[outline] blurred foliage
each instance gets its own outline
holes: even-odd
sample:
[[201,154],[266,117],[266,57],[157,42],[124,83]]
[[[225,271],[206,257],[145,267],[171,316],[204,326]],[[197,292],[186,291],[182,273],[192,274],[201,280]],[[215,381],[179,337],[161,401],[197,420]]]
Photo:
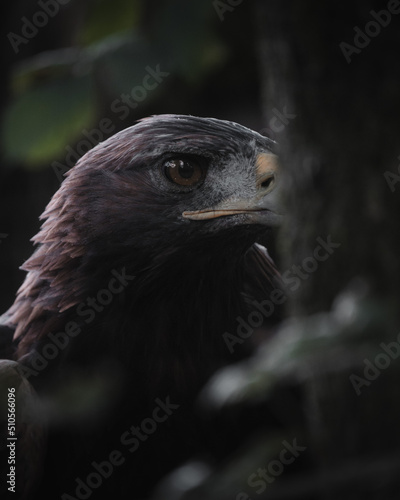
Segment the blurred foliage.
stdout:
[[[12,160],[24,160],[28,164],[38,164],[44,160],[52,158],[67,144],[75,138],[77,132],[94,121],[96,115],[92,81],[87,76],[78,78],[55,78],[22,94],[10,105],[5,116],[4,138],[7,149],[7,155]],[[23,118],[29,115],[29,120]]]
[[81,46],[87,46],[100,41],[113,34],[123,31],[131,29],[139,24],[141,9],[141,3],[136,1],[122,0],[115,0],[111,2],[108,0],[92,0],[89,5],[89,9],[86,13],[83,29],[78,33],[78,44]]
[[[65,146],[74,144],[82,134],[82,130],[96,127],[100,119],[109,114],[111,103],[123,94],[129,94],[134,87],[142,83],[147,67],[155,68],[159,65],[161,70],[174,76],[171,80],[180,79],[192,85],[198,85],[209,71],[225,60],[227,51],[214,32],[215,14],[212,5],[199,0],[189,3],[177,0],[173,9],[170,2],[157,2],[157,16],[144,15],[150,6],[141,1],[118,0],[112,3],[105,0],[93,0],[78,6],[81,14],[74,37],[70,41],[70,47],[39,53],[14,68],[11,84],[13,97],[4,114],[2,126],[2,136],[6,160],[32,167],[40,167],[61,157]],[[157,97],[156,89],[145,96],[149,103]]]
[[250,360],[225,368],[215,375],[204,394],[203,399],[216,408],[221,408],[226,405],[238,405],[251,401],[269,400],[276,389],[285,384],[300,383],[319,374],[333,373],[351,368],[356,370],[362,359],[375,357],[377,346],[377,331],[381,341],[389,342],[393,340],[393,334],[396,330],[396,304],[391,304],[370,295],[366,284],[356,279],[336,300],[331,311],[303,317],[292,317],[283,322],[274,338],[262,345]]

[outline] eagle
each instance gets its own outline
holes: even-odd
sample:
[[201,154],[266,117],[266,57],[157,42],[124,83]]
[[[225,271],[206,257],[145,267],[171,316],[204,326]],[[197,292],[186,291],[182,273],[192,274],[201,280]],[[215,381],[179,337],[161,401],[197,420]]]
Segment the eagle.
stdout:
[[[253,329],[247,320],[282,282],[272,257],[277,230],[283,217],[280,200],[280,178],[275,141],[234,122],[211,118],[168,114],[148,117],[110,137],[85,154],[69,172],[42,215],[43,225],[33,240],[38,247],[21,268],[28,272],[12,306],[2,317],[2,338],[12,333],[13,365],[36,393],[47,428],[41,478],[30,498],[148,498],[157,482],[172,469],[197,453],[224,454],[230,445],[222,443],[225,430],[203,419],[197,405],[198,395],[211,376],[221,368],[249,355],[262,337],[270,334],[281,315],[278,306]],[[242,324],[246,324],[246,335],[236,336]]]

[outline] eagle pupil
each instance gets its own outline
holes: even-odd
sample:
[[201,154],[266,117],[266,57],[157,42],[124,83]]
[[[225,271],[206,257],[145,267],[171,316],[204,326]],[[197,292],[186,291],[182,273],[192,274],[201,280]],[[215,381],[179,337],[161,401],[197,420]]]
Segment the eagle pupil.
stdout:
[[194,168],[191,164],[186,161],[180,160],[179,163],[179,168],[178,168],[180,176],[185,179],[189,179],[193,176],[194,172]]

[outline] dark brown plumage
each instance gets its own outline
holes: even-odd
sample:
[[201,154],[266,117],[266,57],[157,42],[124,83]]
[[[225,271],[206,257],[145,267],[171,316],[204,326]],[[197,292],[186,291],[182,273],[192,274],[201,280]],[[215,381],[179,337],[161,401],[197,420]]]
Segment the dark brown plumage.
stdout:
[[[76,477],[86,477],[93,459],[101,459],[121,445],[120,434],[151,414],[155,399],[168,397],[180,407],[135,454],[127,454],[126,461],[90,498],[144,498],[166,472],[192,455],[212,447],[212,433],[195,411],[193,405],[200,390],[217,369],[251,352],[255,339],[248,338],[231,354],[222,335],[226,332],[236,333],[238,316],[246,317],[254,300],[263,300],[279,283],[279,276],[265,249],[254,243],[267,243],[280,219],[276,206],[278,175],[272,141],[240,125],[215,119],[173,115],[162,115],[146,119],[103,142],[86,154],[70,172],[42,215],[43,226],[33,240],[39,246],[23,267],[28,273],[14,304],[2,320],[15,330],[18,358],[28,379],[46,403],[54,422],[50,429],[46,479],[38,491],[38,498],[74,492]],[[95,395],[92,405],[84,405],[76,395],[77,411],[60,421],[65,403],[63,396],[76,393],[85,383]],[[38,371],[38,356],[53,351],[57,354]],[[68,340],[65,347],[51,350],[48,346],[55,338]]]

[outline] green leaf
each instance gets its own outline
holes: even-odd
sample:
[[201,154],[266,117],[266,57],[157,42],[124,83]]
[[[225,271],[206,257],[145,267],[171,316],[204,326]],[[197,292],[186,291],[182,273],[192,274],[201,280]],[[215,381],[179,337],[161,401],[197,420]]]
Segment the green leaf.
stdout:
[[68,144],[72,144],[81,135],[82,130],[93,125],[96,115],[94,93],[91,79],[87,76],[78,78],[69,77],[52,81],[32,89],[15,98],[5,113],[2,128],[3,142],[7,159],[21,162],[31,167],[37,167],[58,158],[63,150]]
[[84,26],[79,35],[79,43],[86,46],[99,41],[113,34],[126,30],[131,29],[136,26],[140,18],[141,2],[132,2],[132,0],[115,0],[111,2],[108,0],[97,0],[95,4],[89,4],[87,15]]

